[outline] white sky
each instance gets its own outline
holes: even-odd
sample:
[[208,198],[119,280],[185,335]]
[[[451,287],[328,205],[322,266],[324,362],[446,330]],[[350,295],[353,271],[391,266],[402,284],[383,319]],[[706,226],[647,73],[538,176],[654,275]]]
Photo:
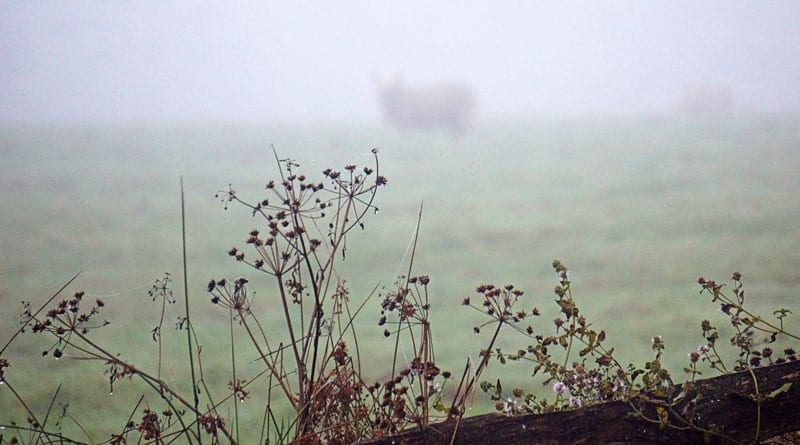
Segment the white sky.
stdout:
[[647,113],[668,110],[684,90],[701,84],[730,88],[740,109],[763,111],[800,110],[800,1],[493,1],[272,1],[250,2],[156,1],[15,1],[0,2],[0,122],[62,123],[148,121],[312,121],[377,120],[379,114],[373,80],[381,72],[401,72],[410,84],[456,79],[474,88],[480,113],[483,118],[504,118],[530,114]]

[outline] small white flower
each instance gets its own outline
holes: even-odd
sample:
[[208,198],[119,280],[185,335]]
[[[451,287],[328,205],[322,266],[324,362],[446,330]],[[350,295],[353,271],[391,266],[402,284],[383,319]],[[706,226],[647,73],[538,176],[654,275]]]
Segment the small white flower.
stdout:
[[567,387],[563,382],[559,381],[557,381],[553,386],[553,390],[556,394],[560,395],[565,393],[567,389]]
[[663,342],[663,340],[662,336],[658,335],[651,338],[651,342],[654,344],[661,343]]
[[511,416],[514,412],[519,411],[519,402],[510,398],[506,398],[508,399],[502,401],[502,413],[506,414],[507,416]]
[[573,409],[581,408],[582,406],[582,400],[574,396],[569,397],[569,407]]

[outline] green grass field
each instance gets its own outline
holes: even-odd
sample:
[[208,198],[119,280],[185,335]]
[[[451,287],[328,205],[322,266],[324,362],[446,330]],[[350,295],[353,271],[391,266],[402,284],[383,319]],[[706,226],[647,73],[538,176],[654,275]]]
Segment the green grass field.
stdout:
[[[267,180],[278,176],[269,145],[274,144],[280,156],[296,159],[309,177],[320,179],[323,168],[370,163],[370,148],[380,147],[381,172],[390,182],[376,197],[380,212],[368,217],[364,231],[352,233],[340,272],[350,285],[352,301],[361,302],[374,286],[390,286],[396,274],[404,272],[419,208],[424,207],[414,273],[431,275],[434,341],[438,360],[456,375],[489,339],[471,333],[482,317],[459,304],[481,283],[512,284],[526,291],[524,307],[538,306],[545,313],[533,328],[548,331],[557,311],[551,294],[556,281],[550,263],[557,257],[570,266],[575,295],[586,318],[608,332],[608,346],[616,346],[622,362],[641,363],[650,358],[650,337],[661,334],[668,345],[666,363],[680,380],[687,353],[701,344],[699,324],[705,317],[722,326],[726,320],[705,297],[699,297],[698,275],[725,282],[735,270],[743,273],[749,301],[766,315],[781,306],[799,312],[800,282],[800,119],[796,116],[743,116],[728,120],[650,119],[594,119],[486,124],[459,138],[438,132],[404,134],[382,128],[355,125],[299,126],[210,125],[0,129],[0,341],[3,345],[17,327],[22,299],[39,305],[75,273],[83,271],[64,296],[83,290],[106,301],[109,326],[98,331],[95,338],[141,367],[154,366],[155,347],[150,334],[161,308],[146,295],[155,279],[170,271],[179,302],[170,307],[169,327],[182,312],[179,176],[184,176],[187,204],[187,236],[191,308],[203,347],[205,377],[226,390],[228,315],[209,303],[206,284],[210,278],[248,276],[267,324],[281,334],[266,282],[226,255],[231,245],[243,246],[248,231],[259,224],[244,208],[233,206],[226,211],[214,194],[230,184],[244,196],[259,199]],[[39,410],[44,411],[59,383],[64,385],[55,406],[68,402],[70,414],[85,420],[93,441],[105,440],[111,431],[120,431],[142,389],[122,381],[110,392],[101,364],[40,356],[51,340],[29,334],[19,337],[3,355],[11,362],[5,377]],[[360,315],[361,346],[376,364],[393,352],[376,323],[381,306],[376,296]],[[189,387],[182,332],[170,331],[165,355],[167,379]],[[524,365],[491,365],[484,378],[534,386]],[[0,423],[24,422],[25,414],[5,390],[0,388]],[[242,433],[258,430],[258,400],[250,400],[253,410]],[[492,409],[479,393],[471,415]],[[504,344],[517,348],[527,344],[509,332]],[[389,371],[374,367],[376,380]],[[797,314],[789,322],[798,327]]]

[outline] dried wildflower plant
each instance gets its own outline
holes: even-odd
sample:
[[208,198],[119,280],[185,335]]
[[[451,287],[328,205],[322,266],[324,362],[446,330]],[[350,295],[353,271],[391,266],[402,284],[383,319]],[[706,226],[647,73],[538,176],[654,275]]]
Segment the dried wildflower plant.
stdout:
[[[105,348],[92,333],[111,324],[101,317],[106,303],[80,292],[67,299],[57,299],[63,288],[36,311],[30,303],[24,303],[21,326],[2,351],[23,331],[47,336],[51,339],[41,354],[59,359],[68,352],[72,357],[102,362],[111,394],[121,381],[142,380],[157,398],[153,400],[143,396],[133,408],[128,419],[109,440],[112,444],[145,441],[164,444],[178,438],[189,443],[212,442],[239,442],[239,404],[246,404],[254,391],[267,387],[267,405],[257,409],[265,414],[260,441],[348,443],[373,435],[380,420],[377,396],[362,379],[353,319],[363,306],[352,307],[346,281],[337,273],[336,264],[346,258],[347,238],[354,229],[363,229],[366,216],[376,212],[375,195],[389,181],[380,174],[376,148],[371,166],[346,165],[341,170],[325,169],[322,181],[312,181],[299,171],[299,163],[275,156],[281,179],[267,182],[264,197],[251,203],[240,196],[231,186],[216,196],[228,207],[231,203],[247,207],[262,226],[248,232],[243,249],[235,247],[228,252],[232,258],[273,279],[274,292],[264,292],[272,302],[263,306],[281,307],[287,336],[281,340],[273,328],[267,335],[262,318],[253,310],[255,298],[246,278],[210,280],[207,288],[212,303],[225,310],[230,318],[230,375],[222,395],[203,374],[201,347],[191,346],[198,338],[188,312],[177,320],[176,329],[188,331],[190,360],[197,360],[200,375],[195,379],[192,367],[191,393],[182,392],[162,378],[164,325],[168,306],[175,303],[169,274],[156,281],[147,296],[161,306],[158,321],[150,331],[157,352],[155,372],[150,373]],[[17,431],[33,431],[27,442],[38,442],[45,438],[64,438],[39,414],[18,393],[17,400],[27,414],[28,427],[18,426]],[[246,376],[236,351],[246,348],[257,352],[262,371]],[[8,373],[11,364],[0,351],[0,382],[13,391],[14,387]],[[280,398],[296,413],[289,421],[278,420],[274,407],[281,405]]]
[[734,347],[737,353],[737,358],[731,367],[727,366],[718,353],[719,330],[708,320],[703,320],[700,327],[704,343],[689,354],[691,365],[685,370],[693,376],[699,374],[696,365],[698,361],[707,363],[711,368],[724,373],[740,371],[767,364],[782,363],[788,360],[797,360],[797,355],[794,349],[790,347],[784,348],[781,354],[775,352],[773,346],[781,340],[796,341],[800,340],[800,333],[794,333],[787,330],[784,323],[787,317],[792,313],[789,309],[781,308],[774,310],[771,319],[761,316],[745,305],[746,301],[741,272],[734,272],[731,278],[730,294],[725,292],[725,285],[702,277],[698,278],[698,283],[701,287],[701,295],[707,294],[711,296],[711,302],[719,305],[719,310],[727,319],[733,334],[729,340],[730,345]]
[[[351,164],[340,170],[324,169],[324,181],[315,182],[300,172],[297,161],[276,158],[281,179],[265,184],[266,196],[254,202],[246,201],[231,187],[217,195],[225,204],[236,203],[248,208],[264,227],[252,229],[245,240],[246,248],[232,247],[228,253],[234,260],[270,277],[275,285],[274,301],[280,307],[287,336],[278,342],[275,333],[266,334],[259,317],[252,310],[253,297],[249,296],[246,278],[211,280],[207,286],[213,303],[227,309],[242,328],[281,394],[296,414],[289,437],[308,442],[320,440],[335,443],[349,443],[372,427],[365,408],[366,390],[359,371],[358,350],[352,357],[348,344],[356,344],[353,319],[359,308],[351,307],[347,283],[336,271],[337,261],[346,259],[347,237],[354,228],[363,228],[366,214],[377,212],[374,199],[379,189],[389,182],[380,173],[376,148],[373,165],[361,167]],[[286,437],[286,430],[278,433]]]
[[[572,292],[569,270],[562,262],[555,260],[553,264],[558,283],[554,288],[555,302],[558,309],[552,323],[553,332],[548,334],[535,329],[532,324],[526,322],[529,318],[542,316],[542,310],[534,306],[528,311],[513,308],[524,294],[511,284],[499,289],[492,285],[481,285],[476,290],[482,297],[480,305],[474,304],[472,298],[466,298],[462,303],[489,316],[488,324],[497,324],[489,348],[481,351],[482,361],[476,373],[478,376],[492,358],[502,365],[511,362],[531,363],[533,376],[543,376],[543,384],[552,386],[554,399],[541,398],[521,388],[514,388],[508,393],[503,390],[502,381],[492,382],[484,381],[480,383],[481,390],[495,400],[497,410],[509,415],[524,413],[541,413],[581,407],[594,403],[622,398],[630,393],[639,374],[630,367],[622,366],[614,356],[614,348],[606,347],[606,332],[593,327],[581,312]],[[505,324],[531,343],[512,352],[492,347],[500,330]],[[483,326],[473,328],[477,334]],[[655,367],[659,356],[652,363]]]
[[[489,347],[481,351],[482,362],[476,373],[476,378],[492,356],[498,363],[525,362],[532,366],[532,375],[542,377],[544,385],[552,388],[552,398],[539,396],[522,388],[505,391],[499,378],[496,382],[481,381],[480,387],[495,403],[496,411],[507,415],[549,412],[576,409],[612,400],[628,402],[632,414],[665,427],[684,429],[691,428],[710,436],[725,438],[724,432],[697,423],[692,409],[693,381],[701,373],[697,364],[705,362],[713,370],[724,373],[747,370],[762,365],[798,360],[794,348],[785,347],[780,358],[771,345],[783,338],[789,341],[800,340],[797,334],[787,331],[784,321],[791,312],[784,308],[774,310],[772,319],[764,318],[746,307],[741,273],[734,273],[732,277],[732,298],[722,290],[724,286],[700,277],[701,294],[711,294],[712,302],[720,305],[720,312],[726,315],[734,333],[729,342],[739,354],[733,366],[726,365],[718,352],[719,330],[706,320],[700,325],[705,343],[689,354],[689,365],[683,369],[692,378],[688,383],[674,384],[671,372],[661,364],[667,346],[659,334],[651,338],[653,358],[640,367],[632,364],[623,366],[614,355],[615,348],[606,346],[606,332],[593,327],[581,312],[573,295],[568,269],[559,259],[552,262],[558,282],[554,290],[557,312],[552,321],[552,334],[541,333],[523,322],[530,316],[539,316],[542,312],[537,306],[528,312],[511,309],[524,294],[510,285],[500,288],[490,285],[479,285],[480,304],[473,303],[473,298],[464,298],[463,304],[486,314],[489,319],[485,324],[474,328],[476,334],[486,325],[497,325]],[[513,352],[492,348],[503,325],[511,327],[531,343]],[[690,400],[688,407],[678,414],[673,408],[681,401]],[[463,397],[455,407],[463,406]],[[649,412],[657,413],[651,418]]]
[[412,276],[399,276],[395,282],[395,288],[383,295],[378,325],[384,329],[383,336],[389,341],[393,341],[393,357],[390,377],[382,383],[376,383],[368,389],[380,402],[375,408],[375,421],[382,434],[399,432],[411,426],[425,428],[433,420],[447,418],[447,412],[443,399],[452,372],[440,369],[437,364],[430,318],[430,277],[426,275]]
[[[190,393],[162,378],[166,313],[175,302],[169,273],[154,282],[148,297],[160,306],[158,321],[149,332],[156,346],[156,371],[150,372],[104,347],[95,332],[110,325],[103,315],[106,302],[79,292],[67,299],[59,296],[74,278],[38,308],[24,302],[20,328],[0,350],[0,383],[14,395],[28,423],[1,424],[14,434],[9,443],[81,443],[62,434],[61,425],[68,420],[84,429],[65,405],[58,416],[49,415],[60,391],[42,413],[17,391],[9,370],[13,363],[3,353],[23,331],[47,338],[40,355],[59,359],[65,355],[103,366],[110,393],[116,385],[140,381],[147,389],[105,443],[234,443],[253,441],[253,434],[240,438],[240,408],[263,412],[259,442],[348,444],[364,439],[396,434],[413,427],[425,428],[435,421],[461,417],[478,388],[494,401],[497,412],[508,415],[578,409],[611,400],[629,403],[632,414],[665,427],[697,429],[712,437],[725,434],[698,423],[690,406],[678,414],[674,408],[678,402],[693,397],[692,385],[703,364],[715,372],[727,373],[798,358],[791,344],[800,338],[785,327],[790,310],[778,309],[768,319],[747,308],[741,274],[734,273],[730,287],[700,277],[701,295],[709,295],[729,324],[722,331],[706,320],[701,323],[702,344],[688,355],[689,382],[677,384],[662,362],[667,346],[661,335],[651,337],[652,358],[640,366],[619,363],[604,331],[589,321],[576,300],[568,267],[557,259],[552,264],[557,281],[549,317],[514,285],[481,284],[461,304],[486,316],[486,322],[473,327],[473,333],[492,332],[488,343],[478,351],[478,363],[468,361],[458,382],[437,364],[431,320],[431,277],[413,273],[419,221],[406,274],[398,277],[392,287],[379,293],[380,313],[377,323],[394,356],[376,382],[363,371],[354,321],[372,295],[354,305],[346,280],[339,273],[336,266],[346,259],[348,236],[357,228],[363,229],[367,215],[377,212],[374,202],[378,190],[389,183],[379,172],[377,150],[373,150],[374,164],[367,166],[345,165],[341,170],[325,169],[318,183],[301,172],[298,162],[275,156],[280,178],[266,183],[264,197],[250,202],[231,186],[217,195],[227,208],[233,204],[247,208],[258,223],[244,238],[242,247],[231,247],[229,256],[256,274],[264,274],[273,288],[252,292],[248,278],[216,278],[207,282],[208,299],[228,317],[230,374],[218,383],[203,373],[203,356],[186,299],[185,315],[177,317],[176,331],[185,331],[192,373]],[[523,388],[504,389],[501,381],[489,382],[480,379],[491,363],[523,365],[553,393],[543,397]],[[730,344],[738,355],[733,364],[727,364],[720,352],[720,336],[731,330]],[[498,346],[501,333],[508,331],[525,342],[511,351]],[[277,309],[283,324],[278,328],[264,329],[268,319],[258,308]],[[292,416],[281,419],[280,405],[289,406]],[[252,350],[256,353],[257,369],[242,364],[253,362]]]
[[[68,354],[70,358],[103,364],[108,382],[108,393],[113,394],[114,386],[118,381],[136,379],[145,383],[165,406],[160,416],[140,400],[133,412],[139,412],[142,420],[137,425],[132,419],[121,428],[122,432],[113,434],[109,443],[127,443],[133,433],[143,439],[160,443],[170,437],[185,435],[191,440],[193,436],[190,429],[193,416],[207,415],[196,410],[190,400],[168,384],[160,377],[161,363],[160,325],[151,331],[154,339],[158,344],[158,370],[156,374],[140,369],[103,346],[94,331],[108,327],[110,322],[100,317],[106,305],[102,299],[90,297],[83,292],[76,292],[71,298],[57,299],[63,288],[36,311],[29,302],[23,302],[20,327],[18,333],[30,332],[35,335],[49,338],[48,345],[40,354],[45,357],[50,356],[57,360]],[[18,429],[30,433],[26,443],[48,443],[53,440],[78,443],[60,434],[64,419],[70,419],[82,430],[84,429],[77,418],[67,412],[68,404],[63,405],[61,416],[57,422],[49,422],[51,405],[43,415],[36,412],[13,387],[12,382],[3,377],[2,383],[10,389],[19,403],[27,413],[28,427]],[[156,281],[153,290],[159,289],[165,293],[150,291],[154,301],[161,297],[167,300],[171,299],[167,278]],[[231,438],[227,430],[219,430],[222,435]],[[58,389],[52,399],[53,404],[58,396]],[[181,412],[174,421],[172,415]],[[2,350],[10,345],[10,340]]]

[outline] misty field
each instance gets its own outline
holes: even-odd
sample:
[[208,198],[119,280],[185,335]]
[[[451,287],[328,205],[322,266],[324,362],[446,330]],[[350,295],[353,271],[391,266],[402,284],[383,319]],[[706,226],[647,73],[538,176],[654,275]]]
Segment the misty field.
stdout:
[[[243,247],[249,230],[259,223],[248,210],[214,197],[229,184],[243,196],[260,199],[267,181],[279,175],[270,147],[273,143],[280,157],[295,159],[306,176],[321,179],[321,170],[371,162],[370,150],[378,147],[381,173],[390,181],[375,199],[380,210],[367,216],[365,227],[350,234],[340,272],[350,288],[350,299],[358,304],[378,288],[359,315],[360,348],[370,357],[364,366],[379,380],[390,372],[378,366],[393,353],[378,325],[381,292],[406,270],[419,210],[423,213],[413,273],[430,275],[434,346],[440,366],[459,376],[469,355],[474,359],[489,339],[472,331],[485,319],[460,305],[481,283],[509,284],[525,291],[523,306],[543,309],[533,328],[547,330],[554,316],[552,259],[558,258],[570,266],[574,292],[583,313],[597,329],[605,329],[622,362],[641,363],[651,357],[651,336],[661,335],[667,345],[665,363],[679,381],[689,353],[703,341],[699,325],[704,318],[725,325],[717,307],[699,295],[698,275],[725,282],[735,270],[742,273],[749,300],[765,315],[782,306],[797,311],[800,288],[800,119],[796,116],[743,116],[726,120],[664,118],[555,120],[485,124],[458,138],[438,131],[405,133],[360,125],[208,125],[57,128],[0,128],[0,343],[4,344],[18,326],[22,300],[38,306],[78,271],[82,272],[64,295],[81,290],[106,302],[105,318],[112,324],[96,331],[94,338],[142,368],[156,366],[152,332],[161,308],[148,294],[155,280],[170,272],[177,303],[169,305],[165,325],[171,328],[183,311],[179,176],[185,184],[189,299],[203,359],[205,380],[227,381],[228,314],[210,303],[206,287],[209,279],[247,277],[262,313],[270,314],[272,290],[263,277],[227,256],[232,245]],[[107,439],[97,431],[120,431],[143,389],[119,380],[111,388],[102,364],[83,361],[73,353],[57,359],[41,354],[53,341],[26,332],[6,352],[6,376],[37,411],[44,412],[60,383],[56,410],[68,402],[70,415],[83,420],[96,441]],[[184,332],[165,328],[164,378],[189,388]],[[483,378],[493,382],[499,377],[509,384],[535,386],[525,365],[492,363]],[[25,422],[25,411],[0,387],[0,423]],[[508,331],[501,342],[510,348],[525,347],[525,340]],[[243,432],[260,428],[261,412],[248,413]],[[492,405],[479,391],[471,415],[490,410]],[[265,322],[269,329],[283,329],[277,313]],[[80,438],[72,422],[63,427]],[[799,313],[788,320],[797,325]]]

